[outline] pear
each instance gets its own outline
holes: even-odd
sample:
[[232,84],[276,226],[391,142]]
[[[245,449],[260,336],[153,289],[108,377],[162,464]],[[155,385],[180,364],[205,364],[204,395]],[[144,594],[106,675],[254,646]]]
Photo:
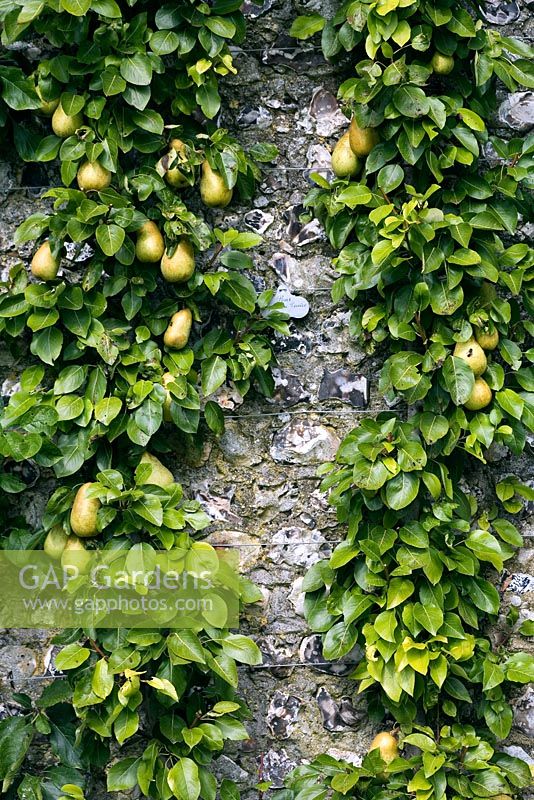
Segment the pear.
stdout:
[[67,539],[65,546],[61,555],[61,565],[66,571],[71,567],[76,567],[82,574],[86,572],[91,558],[90,552],[86,550],[85,546],[81,540],[75,535],[70,535]]
[[[165,422],[172,422],[171,409],[172,395],[168,389],[166,389],[166,395],[163,406],[163,418]],[[162,385],[166,388],[169,383],[173,383],[176,377],[169,372],[165,372],[162,377]]]
[[146,221],[138,231],[135,251],[137,259],[143,263],[156,263],[161,259],[165,251],[165,245],[163,237],[157,225],[152,221]]
[[360,163],[358,158],[353,151],[350,145],[349,133],[347,132],[338,141],[333,151],[331,159],[332,168],[336,176],[340,178],[346,178],[354,175],[360,170]]
[[99,191],[108,187],[111,182],[111,172],[103,166],[97,161],[92,162],[84,161],[80,166],[77,173],[77,182],[80,189],[84,191]]
[[200,190],[201,198],[205,205],[209,207],[225,207],[230,203],[233,193],[231,189],[227,188],[222,177],[219,173],[212,169],[207,160],[202,163],[202,173],[200,183]]
[[367,156],[378,142],[379,138],[377,130],[373,128],[360,128],[353,118],[349,128],[349,138],[350,146],[354,154],[361,157]]
[[190,335],[192,324],[192,314],[190,310],[186,308],[179,311],[174,314],[171,319],[167,329],[164,335],[164,343],[167,347],[178,350],[184,348],[187,344]]
[[388,764],[394,760],[398,755],[398,746],[396,738],[390,733],[386,732],[377,734],[370,745],[369,752],[378,749],[382,760]]
[[174,283],[182,283],[187,281],[193,274],[195,270],[195,263],[194,250],[192,244],[187,238],[182,236],[172,256],[170,256],[165,252],[162,257],[160,266],[162,275],[167,282]]
[[486,351],[494,351],[499,342],[499,331],[493,326],[475,327],[475,337],[478,344]]
[[52,116],[51,122],[53,131],[58,137],[66,138],[76,133],[76,132],[83,124],[83,116],[81,113],[71,116],[65,113],[61,105],[58,105]]
[[161,461],[158,458],[146,451],[145,451],[140,460],[140,464],[148,464],[152,467],[152,471],[144,483],[149,484],[156,485],[162,488],[166,488],[174,483],[174,477],[171,471],[163,465]]
[[486,381],[479,376],[475,381],[473,389],[468,399],[464,404],[465,408],[472,411],[477,411],[488,406],[492,399],[492,392]]
[[59,259],[55,258],[51,251],[50,245],[47,239],[37,250],[34,255],[31,262],[31,271],[34,276],[45,281],[55,279],[59,268]]
[[87,492],[94,484],[89,482],[82,485],[77,492],[71,511],[70,518],[70,523],[72,531],[80,537],[90,537],[98,535],[97,524],[97,514],[101,504],[99,498],[87,498]]
[[[180,169],[175,166],[171,166],[171,168],[166,171],[165,178],[168,184],[175,188],[182,188],[189,183],[187,178]],[[182,156],[185,160],[185,144],[179,139],[175,138],[170,141],[171,155],[173,150],[178,156]],[[173,164],[180,160],[178,157]]]
[[45,539],[43,547],[44,552],[51,558],[56,560],[60,559],[67,542],[68,537],[61,525],[57,524],[50,529]]
[[452,56],[444,55],[437,50],[433,55],[430,63],[435,74],[446,75],[451,73],[454,67],[454,60]]
[[487,360],[484,351],[473,336],[466,342],[461,342],[457,343],[453,352],[454,356],[464,360],[466,364],[470,367],[476,377],[481,376],[487,367]]
[[42,95],[40,88],[37,85],[36,92],[41,102],[41,105],[38,112],[44,116],[51,117],[58,106],[60,101],[58,97],[52,100],[45,100]]

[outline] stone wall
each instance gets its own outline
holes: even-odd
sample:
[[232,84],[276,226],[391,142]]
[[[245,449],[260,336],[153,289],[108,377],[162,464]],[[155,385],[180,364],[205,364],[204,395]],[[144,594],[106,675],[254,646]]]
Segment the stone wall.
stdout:
[[[219,397],[230,413],[226,431],[219,441],[208,439],[194,453],[176,454],[174,473],[191,495],[201,499],[214,520],[210,541],[240,547],[242,569],[263,588],[265,600],[243,622],[243,629],[256,637],[264,653],[264,667],[241,669],[241,689],[251,707],[250,740],[219,761],[221,772],[250,787],[262,779],[280,787],[285,773],[294,765],[321,752],[345,756],[364,754],[375,731],[348,675],[359,654],[353,652],[344,664],[324,665],[318,637],[308,637],[299,585],[308,566],[327,555],[344,534],[318,488],[317,465],[333,456],[341,438],[364,415],[376,413],[384,404],[376,389],[379,355],[368,357],[348,340],[346,309],[331,302],[329,288],[334,277],[329,247],[317,223],[302,218],[302,201],[310,185],[309,172],[328,168],[330,148],[347,124],[335,101],[336,87],[350,71],[350,63],[327,64],[316,44],[295,45],[286,32],[297,13],[328,12],[334,0],[264,0],[263,6],[246,2],[250,30],[243,48],[235,51],[239,74],[225,84],[221,125],[237,133],[244,145],[260,140],[274,141],[281,151],[276,165],[268,168],[252,209],[234,208],[214,215],[226,225],[257,230],[266,239],[255,254],[257,288],[280,287],[294,315],[290,338],[278,341],[277,393],[270,403],[239,402],[229,391]],[[0,163],[0,250],[3,268],[28,255],[28,248],[15,252],[12,236],[16,225],[35,209],[39,192],[17,186],[35,186],[46,180],[39,168]],[[52,653],[46,633],[6,632],[0,640],[0,684],[6,704],[12,689],[33,691],[48,668]],[[522,618],[534,615],[527,607],[534,591],[534,579],[528,575],[534,553],[526,544],[511,569],[498,579],[507,605],[518,606]],[[513,460],[507,452],[493,452],[491,463],[473,476],[469,489],[484,503],[491,471],[492,479],[512,473],[534,481],[534,464],[525,457]],[[532,37],[533,23],[527,2],[487,3],[488,22],[507,25],[505,32]],[[504,98],[497,125],[501,131],[527,132],[534,124],[533,92]],[[528,749],[528,736],[534,732],[534,693],[531,688],[518,697],[510,747]],[[35,523],[54,483],[45,473],[29,492],[24,511],[29,521]],[[10,393],[17,371],[7,355],[0,355],[4,394]],[[526,509],[518,521],[525,538],[532,534]],[[493,634],[497,646],[507,627],[503,617]],[[512,639],[511,646],[524,647],[524,643]]]

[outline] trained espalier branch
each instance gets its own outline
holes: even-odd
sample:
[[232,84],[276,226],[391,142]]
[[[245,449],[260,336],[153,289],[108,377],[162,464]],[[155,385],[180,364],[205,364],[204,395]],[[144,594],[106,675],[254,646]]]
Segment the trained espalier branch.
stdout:
[[[219,78],[235,73],[228,44],[242,41],[245,23],[237,0],[189,1],[157,7],[145,0],[48,0],[40,3],[13,2],[0,8],[2,39],[12,55],[0,64],[0,121],[22,160],[57,164],[63,184],[44,193],[50,211],[34,213],[18,229],[15,243],[36,242],[29,272],[23,264],[12,267],[0,293],[0,328],[3,344],[23,368],[19,385],[2,412],[0,437],[2,505],[9,520],[0,546],[5,549],[41,549],[63,565],[93,550],[127,549],[147,555],[177,547],[191,555],[211,549],[198,541],[210,520],[196,502],[187,500],[164,461],[198,447],[208,430],[220,435],[225,419],[216,394],[225,383],[244,396],[252,387],[267,396],[273,389],[271,331],[287,332],[286,318],[272,302],[273,291],[257,293],[249,276],[254,262],[248,251],[260,242],[258,235],[210,225],[209,209],[224,208],[238,198],[247,202],[261,173],[257,163],[274,159],[277,148],[258,142],[246,154],[236,140],[213,122],[220,109]],[[250,639],[229,630],[222,621],[207,617],[190,629],[68,629],[52,640],[62,646],[55,663],[67,676],[49,683],[37,699],[16,692],[10,715],[0,722],[0,781],[3,797],[82,800],[106,780],[108,792],[135,790],[150,798],[189,800],[235,800],[239,790],[230,779],[218,784],[210,765],[229,741],[246,739],[246,707],[237,695],[237,663],[258,664],[260,651]],[[30,460],[59,479],[37,530],[31,530],[12,508],[11,496],[26,489],[23,473],[12,468]],[[22,44],[37,43],[45,55],[33,71]],[[238,594],[242,604],[258,600],[258,590],[241,579]],[[37,741],[50,752],[49,768],[28,757]]]
[[[492,580],[523,541],[506,513],[522,509],[521,498],[533,499],[533,491],[516,480],[498,483],[495,500],[481,509],[466,488],[474,458],[485,464],[487,449],[495,443],[520,456],[534,427],[532,288],[534,252],[522,239],[520,225],[531,210],[533,136],[503,141],[489,134],[486,125],[495,110],[498,79],[510,90],[534,86],[532,50],[523,42],[486,29],[474,3],[469,10],[453,0],[367,0],[342,4],[331,21],[316,14],[294,20],[292,34],[304,40],[321,30],[324,54],[332,60],[344,50],[352,55],[350,73],[338,91],[351,125],[332,151],[332,182],[317,174],[306,205],[323,224],[336,255],[333,263],[339,274],[331,296],[352,308],[350,332],[367,351],[385,355],[378,386],[389,402],[404,401],[398,410],[364,421],[342,441],[335,462],[322,466],[323,486],[349,534],[328,559],[313,566],[304,579],[306,617],[312,630],[323,634],[324,657],[337,660],[359,645],[365,654],[353,674],[375,720],[395,720],[395,726],[373,743],[360,768],[324,755],[295,771],[288,781],[287,797],[345,795],[363,800],[414,797],[419,800],[517,796],[530,781],[529,765],[498,750],[495,743],[507,737],[512,725],[509,689],[533,679],[534,665],[531,655],[506,649],[518,615],[510,612],[500,646],[494,646],[483,629],[500,615],[501,600]],[[528,621],[519,632],[532,635]]]

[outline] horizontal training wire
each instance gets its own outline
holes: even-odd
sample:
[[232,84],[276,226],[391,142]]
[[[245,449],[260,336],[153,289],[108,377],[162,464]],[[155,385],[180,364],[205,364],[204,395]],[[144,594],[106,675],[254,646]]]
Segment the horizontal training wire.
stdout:
[[[249,671],[259,670],[272,670],[284,668],[293,668],[298,667],[311,669],[321,667],[330,667],[338,663],[334,661],[330,662],[325,661],[321,662],[310,663],[304,662],[292,662],[276,664],[268,664],[254,665],[238,664],[236,668]],[[64,679],[68,677],[66,674],[31,676],[23,680],[37,680]],[[347,667],[356,666],[359,662],[356,661],[352,662],[342,661],[342,665]]]
[[[327,171],[330,169],[326,166],[313,165],[311,166],[303,166],[285,167],[283,166],[263,167],[261,172],[290,172],[294,171],[299,172],[313,171],[318,172]],[[0,188],[0,195],[3,193],[10,193],[27,190],[30,191],[42,191],[57,188],[66,188],[49,185],[46,186],[42,185],[29,185],[27,186],[22,186],[4,187]]]
[[393,409],[386,408],[384,409],[346,409],[308,410],[280,411],[256,413],[247,413],[236,415],[224,415],[225,419],[239,419],[241,420],[249,418],[269,417],[285,415],[295,416],[302,415],[327,415],[338,416],[364,414],[378,414],[387,411],[395,413]]

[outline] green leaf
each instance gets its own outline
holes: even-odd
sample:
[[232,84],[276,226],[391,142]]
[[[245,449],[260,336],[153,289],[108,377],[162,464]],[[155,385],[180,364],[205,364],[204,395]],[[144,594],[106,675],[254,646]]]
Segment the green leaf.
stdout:
[[433,635],[437,634],[443,623],[443,611],[435,605],[416,603],[413,607],[413,613],[416,620],[421,624],[424,629]]
[[111,422],[115,419],[120,412],[122,407],[122,401],[116,397],[108,397],[101,400],[96,404],[94,410],[95,418],[106,426],[109,426]]
[[125,237],[125,233],[124,229],[114,224],[105,224],[97,227],[96,232],[96,238],[98,243],[104,254],[111,257],[119,251],[124,242]]
[[53,365],[61,353],[63,342],[63,335],[61,331],[55,327],[47,328],[34,335],[31,342],[30,349],[33,354],[39,357],[42,362]]
[[218,355],[213,355],[202,362],[201,375],[201,385],[204,396],[207,396],[215,392],[224,382],[226,377],[227,365],[225,361]]
[[100,698],[104,699],[110,695],[114,685],[114,680],[113,675],[109,672],[108,663],[105,658],[101,658],[96,664],[91,681],[91,687],[93,692]]
[[428,114],[430,109],[429,101],[422,89],[411,84],[407,84],[396,89],[393,94],[393,103],[395,107],[401,114],[410,118],[416,118]]
[[56,657],[55,662],[57,669],[63,670],[76,668],[86,661],[89,657],[91,652],[88,648],[80,646],[79,644],[73,643],[62,649]]
[[167,775],[167,782],[174,796],[180,800],[197,800],[200,794],[201,786],[199,776],[198,766],[192,759],[181,757],[177,762],[169,771]]
[[61,0],[61,5],[64,10],[71,14],[75,16],[84,16],[87,12],[91,6],[91,0]]
[[139,53],[134,54],[122,59],[120,65],[120,72],[123,78],[129,83],[139,86],[145,86],[150,84],[152,79],[152,65],[150,59],[146,56]]
[[441,415],[437,415],[430,412],[424,412],[421,416],[419,424],[421,432],[425,440],[429,445],[433,444],[447,434],[449,427],[449,423],[446,417]]
[[387,483],[385,491],[386,497],[386,501],[389,507],[395,510],[399,510],[404,508],[411,504],[416,498],[419,490],[420,480],[413,472],[401,472]]
[[108,769],[107,776],[107,791],[127,791],[133,788],[137,785],[137,771],[141,762],[140,758],[130,757],[115,763],[112,767]]
[[454,356],[448,356],[443,365],[442,372],[446,387],[450,394],[454,404],[458,406],[464,404],[470,396],[474,386],[475,377],[470,367],[466,364],[464,360]]
[[326,23],[326,19],[321,15],[317,13],[313,13],[315,14],[298,16],[293,21],[289,33],[291,37],[303,40],[307,39],[323,29]]
[[261,653],[257,645],[248,637],[237,634],[229,634],[223,639],[219,639],[218,642],[222,649],[224,654],[236,660],[236,661],[250,665],[256,665],[261,663],[262,659]]
[[178,664],[181,659],[188,662],[195,662],[204,664],[206,659],[206,655],[198,637],[194,632],[186,630],[173,633],[168,637],[167,644],[168,650],[172,661],[174,656]]

